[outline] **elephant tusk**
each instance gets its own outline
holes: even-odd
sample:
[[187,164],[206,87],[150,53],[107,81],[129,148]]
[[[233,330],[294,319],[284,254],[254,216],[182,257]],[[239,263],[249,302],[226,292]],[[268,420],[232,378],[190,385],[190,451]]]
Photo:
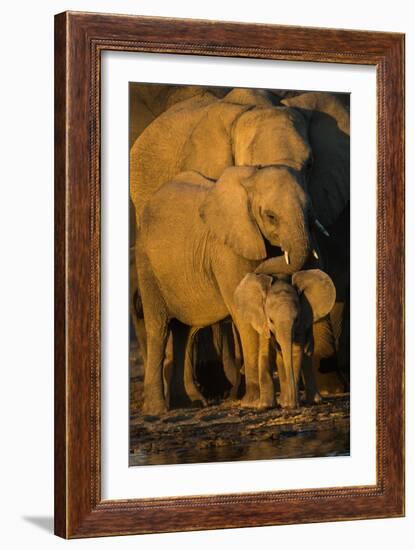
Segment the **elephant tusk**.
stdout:
[[317,218],[315,220],[315,224],[317,227],[325,236],[329,237],[330,235],[323,225],[321,224]]
[[318,261],[319,257],[318,254],[314,248],[312,251],[312,253],[316,260],[317,259]]
[[285,251],[284,254],[285,260],[288,266],[290,263],[289,255],[288,251]]

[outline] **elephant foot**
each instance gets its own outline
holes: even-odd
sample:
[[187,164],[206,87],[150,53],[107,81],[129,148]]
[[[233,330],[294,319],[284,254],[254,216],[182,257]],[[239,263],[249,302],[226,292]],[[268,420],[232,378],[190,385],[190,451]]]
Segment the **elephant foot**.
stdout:
[[249,384],[246,388],[245,394],[241,401],[241,406],[245,408],[256,408],[260,399],[260,389],[258,384]]
[[257,408],[258,406],[259,400],[257,395],[254,395],[246,394],[242,399],[240,403],[241,407],[244,408]]
[[261,399],[257,405],[257,409],[260,410],[265,410],[270,409],[275,407],[275,400],[273,399]]
[[282,408],[286,408],[287,403],[285,398],[284,398],[281,393],[277,398],[277,404]]
[[206,407],[207,405],[207,401],[204,397],[196,388],[192,388],[192,391],[187,392],[188,397],[192,403],[193,405],[198,406]]
[[299,405],[297,404],[293,404],[288,402],[286,399],[279,397],[277,400],[279,406],[284,409],[287,410],[294,410],[299,408]]
[[239,384],[237,385],[233,385],[229,392],[228,397],[227,395],[226,401],[236,401],[238,400]]
[[225,402],[230,403],[234,403],[238,401],[238,399],[237,395],[231,393],[226,397]]
[[168,409],[164,400],[158,401],[148,399],[145,400],[143,405],[142,412],[145,415],[160,416],[167,412]]
[[322,396],[317,392],[314,396],[312,396],[308,397],[306,401],[307,401],[308,404],[320,404],[323,400]]
[[282,408],[284,408],[282,409],[288,408],[287,405],[287,404],[284,399],[278,398],[277,401],[278,405]]
[[206,399],[202,396],[198,397],[192,397],[191,399],[192,405],[194,405],[196,407],[207,407],[208,404]]

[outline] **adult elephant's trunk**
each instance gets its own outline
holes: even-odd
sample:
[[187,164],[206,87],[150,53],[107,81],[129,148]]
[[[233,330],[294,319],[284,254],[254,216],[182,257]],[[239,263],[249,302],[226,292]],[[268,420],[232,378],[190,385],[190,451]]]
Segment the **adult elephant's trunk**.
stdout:
[[310,253],[310,238],[308,230],[304,227],[301,231],[297,231],[298,236],[295,238],[288,238],[286,247],[282,246],[284,251],[283,255],[269,258],[263,261],[256,269],[256,273],[273,274],[292,274],[302,269]]
[[293,360],[293,324],[290,322],[285,322],[278,327],[277,328],[278,341],[280,345],[283,359],[286,380],[285,389],[286,394],[283,398],[282,402],[286,408],[298,408],[299,406],[297,379],[294,369]]

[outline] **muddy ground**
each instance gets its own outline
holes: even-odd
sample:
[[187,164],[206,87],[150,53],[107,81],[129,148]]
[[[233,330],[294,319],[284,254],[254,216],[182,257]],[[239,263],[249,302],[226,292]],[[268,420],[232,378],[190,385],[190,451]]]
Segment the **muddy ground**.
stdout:
[[261,411],[240,408],[238,402],[222,400],[210,400],[209,405],[203,408],[181,408],[172,410],[161,416],[146,416],[141,414],[142,387],[143,383],[142,368],[136,354],[133,358],[135,367],[131,369],[130,390],[130,466],[141,465],[191,463],[201,462],[332,456],[348,456],[350,449],[349,424],[349,394],[325,397],[321,405],[305,406],[293,411],[285,411],[278,407],[271,410]]

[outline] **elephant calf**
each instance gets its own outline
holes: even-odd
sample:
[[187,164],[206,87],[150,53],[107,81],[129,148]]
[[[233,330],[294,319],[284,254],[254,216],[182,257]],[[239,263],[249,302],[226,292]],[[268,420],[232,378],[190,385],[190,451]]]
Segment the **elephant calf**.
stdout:
[[299,404],[299,379],[302,371],[304,377],[307,402],[316,402],[321,399],[316,387],[313,372],[309,362],[303,360],[304,354],[310,356],[313,352],[313,324],[329,314],[335,302],[336,292],[330,276],[318,269],[295,272],[289,281],[289,276],[277,276],[276,280],[265,274],[250,273],[245,276],[235,290],[234,296],[237,312],[258,332],[260,341],[258,362],[259,384],[261,389],[260,407],[267,408],[275,406],[275,395],[269,358],[269,340],[271,336],[277,349],[277,366],[281,389],[280,405],[285,408],[297,408]]

